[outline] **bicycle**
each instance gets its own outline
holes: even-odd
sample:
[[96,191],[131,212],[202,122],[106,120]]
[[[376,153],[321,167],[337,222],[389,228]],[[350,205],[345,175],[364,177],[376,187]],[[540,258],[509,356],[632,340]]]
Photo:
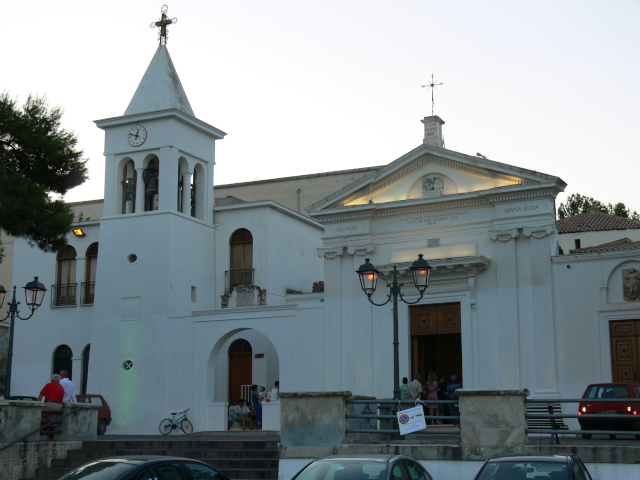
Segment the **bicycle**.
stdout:
[[[181,428],[185,434],[189,434],[193,432],[193,425],[189,419],[186,413],[191,409],[187,409],[180,412],[171,412],[172,418],[166,418],[161,421],[159,427],[160,433],[164,435],[168,435],[175,429]],[[178,415],[178,418],[175,416]]]

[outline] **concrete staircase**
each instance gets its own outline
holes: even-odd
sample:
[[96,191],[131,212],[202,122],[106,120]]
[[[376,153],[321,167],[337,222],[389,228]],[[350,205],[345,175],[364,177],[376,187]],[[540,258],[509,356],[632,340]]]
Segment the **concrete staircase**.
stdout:
[[95,459],[109,457],[128,455],[162,455],[183,457],[200,460],[221,471],[233,480],[254,480],[258,479],[277,480],[278,476],[279,456],[278,447],[279,439],[254,437],[245,434],[240,438],[229,437],[222,439],[205,439],[197,435],[174,438],[159,437],[156,439],[84,441],[82,449],[68,451],[66,459],[54,459],[50,468],[39,468],[36,473],[36,477],[22,480],[54,480],[76,467]]

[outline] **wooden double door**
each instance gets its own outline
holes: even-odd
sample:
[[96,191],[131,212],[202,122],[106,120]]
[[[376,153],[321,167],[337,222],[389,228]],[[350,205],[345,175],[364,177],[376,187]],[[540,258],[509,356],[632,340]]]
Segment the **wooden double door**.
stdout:
[[[243,386],[252,385],[252,363],[253,359],[252,348],[249,342],[243,339],[238,339],[231,344],[228,351],[229,365],[229,384],[228,397],[229,405],[237,405],[242,397]],[[250,402],[250,398],[245,398],[246,402]]]
[[627,382],[636,383],[640,382],[640,319],[633,320],[615,321],[610,323],[610,340],[611,344],[612,376],[614,382]]
[[429,372],[435,372],[443,376],[448,381],[451,375],[456,374],[460,380],[462,376],[461,318],[459,302],[433,305],[424,305],[412,307],[410,311],[411,357],[411,373],[407,375],[410,379],[414,373],[421,373],[424,382]]

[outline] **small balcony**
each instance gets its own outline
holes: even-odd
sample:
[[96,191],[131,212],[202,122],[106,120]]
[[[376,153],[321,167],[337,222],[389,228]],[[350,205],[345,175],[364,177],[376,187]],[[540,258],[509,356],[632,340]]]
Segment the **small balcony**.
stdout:
[[90,305],[94,303],[95,285],[95,281],[93,282],[82,282],[81,287],[81,305]]
[[225,272],[225,291],[227,295],[231,294],[234,288],[240,285],[244,285],[246,286],[254,284],[254,273],[255,269],[244,269],[242,270],[231,270]]
[[71,284],[60,284],[52,285],[51,290],[51,307],[66,306],[76,306],[76,299],[77,283],[73,283]]

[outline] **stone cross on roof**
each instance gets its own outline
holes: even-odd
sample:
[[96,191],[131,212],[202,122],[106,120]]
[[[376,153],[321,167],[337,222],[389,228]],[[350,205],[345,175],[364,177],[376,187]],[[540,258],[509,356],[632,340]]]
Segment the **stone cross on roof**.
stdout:
[[176,18],[168,19],[166,14],[168,10],[168,5],[164,4],[161,9],[161,19],[157,21],[150,24],[150,28],[156,28],[156,27],[160,29],[159,34],[159,45],[166,45],[168,37],[168,25],[177,23],[178,19]]
[[434,79],[434,75],[432,73],[431,78],[432,76],[431,81],[428,85],[423,85],[422,88],[423,88],[427,87],[431,89],[432,110],[432,117],[434,114],[434,94],[433,92],[436,86],[439,86],[444,84],[442,83],[435,83]]

